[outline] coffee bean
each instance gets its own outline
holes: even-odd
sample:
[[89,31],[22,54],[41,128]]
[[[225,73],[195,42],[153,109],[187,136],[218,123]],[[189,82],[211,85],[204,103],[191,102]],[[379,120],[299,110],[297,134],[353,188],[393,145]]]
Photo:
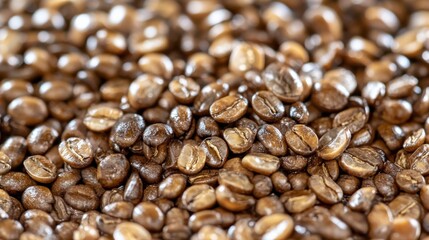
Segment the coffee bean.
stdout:
[[35,155],[27,158],[23,163],[25,169],[31,178],[38,182],[43,183],[50,183],[54,181],[57,177],[57,167],[49,160],[45,157],[40,155]]
[[203,168],[205,164],[206,160],[206,155],[202,148],[198,146],[191,144],[185,144],[182,149],[178,158],[178,160],[177,164],[180,171],[186,174],[195,174],[201,171]]
[[211,208],[216,202],[215,190],[210,186],[206,184],[198,184],[190,187],[185,190],[181,198],[181,200],[186,209],[193,212],[199,212],[199,211]]
[[170,126],[165,124],[157,123],[158,124],[153,124],[149,126],[144,130],[143,137],[143,142],[147,145],[153,147],[155,147],[168,142],[173,136],[173,130]]
[[242,163],[245,168],[251,171],[265,175],[269,175],[273,173],[278,170],[280,166],[280,162],[278,158],[274,156],[269,154],[257,153],[251,153],[253,154],[248,154],[242,159]]
[[174,199],[178,197],[182,194],[186,187],[186,179],[183,175],[179,174],[174,174],[167,177],[159,184],[158,191],[159,195],[161,198]]
[[254,186],[252,182],[250,180],[245,174],[229,170],[225,170],[223,169],[219,171],[218,182],[220,182],[218,183],[226,186],[230,189],[235,192],[246,194],[249,194],[253,192]]
[[421,128],[414,132],[409,136],[406,138],[403,144],[403,148],[407,151],[410,152],[414,152],[417,148],[424,144],[426,136],[424,129]]
[[346,105],[348,100],[349,94],[348,90],[344,86],[337,83],[331,83],[327,84],[315,84],[313,93],[311,97],[311,102],[317,107],[322,110],[330,112],[336,112],[343,109]]
[[319,200],[325,203],[329,204],[333,204],[338,202],[342,199],[343,195],[342,189],[330,178],[325,176],[314,175],[309,178],[309,188],[315,193]]
[[330,160],[337,157],[346,149],[349,144],[351,138],[351,134],[349,130],[344,127],[339,128],[335,128],[330,130],[321,137],[319,143],[319,148],[318,153],[320,157],[326,160]]
[[182,76],[177,76],[169,83],[168,87],[169,91],[173,94],[176,100],[183,104],[188,104],[193,102],[193,101],[199,93],[201,87],[191,78],[186,77]]
[[210,114],[217,122],[224,123],[231,123],[236,121],[242,117],[246,113],[247,109],[248,101],[247,99],[239,95],[232,95],[221,98],[213,103],[210,107]]
[[293,219],[289,215],[281,213],[277,213],[267,216],[263,217],[255,223],[254,230],[257,235],[261,236],[262,239],[274,237],[276,239],[287,239],[291,235],[293,231],[294,223]]
[[118,224],[115,229],[113,233],[113,237],[114,239],[118,239],[143,240],[148,240],[152,239],[150,234],[145,228],[138,224],[130,222],[123,222],[119,224]]
[[226,160],[228,156],[228,147],[226,143],[222,138],[214,136],[215,137],[210,137],[203,140],[200,145],[201,149],[203,150],[206,155],[206,164],[210,166],[211,167],[217,168],[222,167]]
[[75,185],[68,188],[63,199],[72,207],[82,211],[95,210],[99,205],[99,200],[94,190],[90,187],[86,185]]
[[121,110],[112,107],[100,105],[96,105],[96,106],[90,108],[84,118],[83,122],[86,127],[90,130],[97,132],[102,132],[108,130],[113,127],[117,120],[122,117],[123,114]]
[[137,223],[144,227],[145,228],[150,231],[157,231],[161,230],[161,229],[164,224],[164,215],[160,209],[155,204],[148,202],[143,202],[137,205],[136,205],[133,211],[132,219]]
[[253,192],[253,196],[257,198],[260,198],[268,196],[272,191],[273,187],[273,185],[270,178],[268,176],[260,175],[256,175],[252,178],[252,182],[254,186]]
[[112,128],[109,139],[112,143],[117,145],[122,148],[129,147],[135,143],[142,133],[145,127],[145,123],[144,119],[140,115],[134,114],[126,114],[119,118],[118,120]]
[[316,204],[316,195],[310,190],[291,190],[281,195],[280,200],[283,203],[286,210],[291,213],[299,213],[304,211],[310,208]]
[[255,93],[252,97],[252,101],[251,101],[253,109],[258,116],[265,121],[270,122],[275,122],[281,119],[285,112],[285,108],[282,102],[272,93],[268,91],[260,91]]
[[370,210],[371,208],[377,192],[376,188],[372,187],[362,187],[353,194],[350,198],[348,202],[348,207],[355,211],[359,211],[366,212]]
[[422,187],[426,184],[426,182],[423,176],[418,172],[414,170],[406,169],[404,169],[397,174],[395,178],[396,183],[402,191],[404,191],[410,193],[415,193],[419,192]]
[[242,42],[235,46],[232,50],[229,61],[229,69],[233,72],[237,74],[242,75],[246,72],[250,70],[262,70],[265,65],[265,60],[262,48],[258,45],[252,43]]
[[230,211],[236,212],[238,211],[242,211],[251,208],[254,204],[255,206],[255,199],[251,196],[233,192],[228,187],[223,185],[219,185],[216,189],[216,199],[218,204],[224,208],[225,208]]
[[388,206],[383,203],[377,203],[372,209],[369,213],[368,216],[368,222],[370,227],[369,232],[369,236],[373,238],[387,238],[390,233],[394,217],[392,212],[389,208]]
[[199,119],[196,126],[196,132],[199,137],[203,138],[215,136],[219,136],[220,135],[220,131],[219,127],[217,123],[213,118],[209,117],[203,117]]
[[337,114],[333,120],[333,127],[347,127],[348,130],[353,134],[362,129],[367,120],[364,109],[360,108],[349,108]]
[[369,147],[363,147],[361,148],[349,148],[343,153],[339,162],[339,166],[348,173],[353,176],[364,178],[370,177],[375,175],[379,169],[383,166],[383,157],[376,149]]
[[59,134],[55,129],[48,127],[42,125],[42,126],[35,128],[27,137],[27,144],[29,152],[34,155],[43,154],[47,152],[48,150],[53,144],[56,139],[59,135]]
[[388,204],[392,212],[395,217],[409,217],[417,219],[420,219],[420,217],[423,217],[423,211],[422,207],[416,198],[412,197],[411,195],[403,194],[404,195],[400,195],[395,198]]
[[234,128],[228,128],[224,130],[223,135],[224,138],[228,145],[230,149],[233,153],[243,153],[250,149],[254,140],[256,136],[256,135],[250,128],[244,127],[236,127]]
[[42,186],[29,186],[22,194],[22,200],[23,206],[27,209],[39,209],[48,212],[52,211],[53,208],[54,198],[49,188]]
[[420,173],[425,176],[429,171],[429,165],[426,160],[427,158],[427,154],[429,154],[429,146],[428,144],[424,144],[419,147],[419,148],[415,150],[411,156],[407,159],[407,167]]
[[91,164],[93,158],[93,154],[91,144],[87,141],[79,138],[73,137],[61,142],[58,148],[59,153],[61,157],[66,163],[75,168],[82,168],[86,167]]
[[272,125],[262,125],[258,131],[257,136],[259,140],[264,146],[268,151],[271,154],[277,156],[281,156],[286,154],[287,148],[286,142],[284,138],[282,133],[275,127]]
[[347,224],[353,230],[357,232],[362,234],[366,234],[368,231],[369,226],[365,215],[362,213],[355,212],[350,209],[339,202],[338,204],[334,205],[330,210],[332,213],[334,215]]
[[6,155],[3,151],[0,151],[0,175],[2,175],[8,173],[12,168],[12,160],[8,157],[10,156]]
[[112,154],[105,157],[99,164],[97,168],[97,179],[101,185],[105,188],[111,188],[116,187],[123,183],[128,175],[129,169],[130,169],[130,165],[128,161],[124,155],[120,154]]
[[293,102],[299,100],[304,91],[303,84],[299,78],[298,74],[292,69],[282,65],[273,63],[266,68],[262,74],[262,77],[268,89],[276,95],[279,99],[285,102]]
[[14,168],[20,165],[24,159],[27,149],[27,144],[25,138],[17,136],[15,136],[7,138],[3,144],[0,149],[0,152],[2,152],[9,157],[10,161],[11,167]]
[[356,177],[349,175],[340,175],[338,179],[337,178],[337,183],[341,188],[343,190],[344,194],[350,195],[354,193],[359,189],[360,185],[360,180]]
[[405,239],[418,239],[419,236],[421,232],[421,228],[420,224],[416,219],[404,217],[398,217],[393,220],[391,236],[390,239],[394,240]]
[[48,111],[45,103],[40,99],[35,97],[29,96],[23,96],[13,100],[8,106],[7,112],[11,116],[13,120],[21,124],[26,125],[33,126],[38,124],[42,122],[48,115]]
[[289,147],[295,152],[302,155],[306,156],[311,154],[318,149],[319,142],[317,136],[312,129],[304,125],[296,124],[289,130],[285,133],[285,138]]

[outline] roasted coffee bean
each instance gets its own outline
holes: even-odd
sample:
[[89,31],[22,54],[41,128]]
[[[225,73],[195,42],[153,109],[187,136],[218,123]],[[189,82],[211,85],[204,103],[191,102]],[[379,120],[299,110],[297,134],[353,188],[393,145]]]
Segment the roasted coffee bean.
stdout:
[[379,193],[383,196],[388,199],[390,199],[397,195],[398,191],[398,187],[395,183],[395,178],[390,175],[383,173],[378,173],[374,178],[374,182],[377,189]]
[[111,129],[119,118],[121,118],[123,114],[121,110],[113,107],[105,106],[101,105],[98,105],[91,107],[88,111],[83,120],[84,125],[90,130],[97,132],[102,132]]
[[22,200],[23,206],[27,209],[39,209],[48,212],[52,211],[53,208],[54,198],[51,191],[47,187],[41,186],[29,186],[22,194]]
[[26,125],[32,126],[41,123],[48,115],[48,110],[46,104],[40,99],[35,97],[29,96],[23,96],[13,100],[8,106],[7,112],[11,116],[13,120],[21,124]]
[[210,114],[217,122],[224,123],[231,123],[236,121],[242,117],[247,111],[248,101],[247,99],[239,95],[230,95],[232,96],[227,96],[220,99],[214,102],[210,107]]
[[285,133],[285,138],[289,147],[295,152],[301,155],[307,156],[311,154],[318,149],[319,142],[317,136],[312,129],[304,125],[296,124],[289,130]]
[[317,175],[326,176],[335,180],[338,178],[340,171],[337,161],[325,161],[322,159],[316,156],[312,156],[309,160],[307,167],[307,172],[312,175]]
[[360,180],[356,177],[349,175],[340,175],[338,179],[337,178],[337,183],[341,188],[343,190],[344,194],[350,195],[354,193],[359,189],[360,185]]
[[181,151],[177,161],[178,169],[182,172],[186,174],[195,174],[199,172],[203,169],[204,166],[206,161],[206,155],[202,147],[189,143],[184,145]]
[[273,186],[270,178],[266,176],[262,175],[256,175],[252,178],[252,182],[254,186],[253,192],[253,196],[257,198],[261,198],[267,196],[272,192]]
[[365,212],[369,211],[372,206],[374,200],[377,192],[376,188],[372,187],[363,187],[354,192],[353,194],[350,198],[348,204],[348,208],[349,206],[352,210]]
[[162,228],[164,224],[164,215],[162,211],[155,204],[148,202],[143,202],[137,205],[136,205],[133,211],[132,218],[134,221],[142,226],[146,229],[150,231],[160,231]]
[[263,144],[270,154],[277,156],[281,156],[285,155],[287,151],[287,147],[286,142],[283,135],[277,128],[272,125],[269,125],[265,124],[267,125],[262,125],[259,129],[257,133],[257,137],[259,141]]
[[267,67],[262,74],[262,77],[268,89],[276,96],[281,100],[285,102],[293,102],[299,100],[304,91],[303,85],[297,73],[292,69],[277,63],[273,63],[268,66]]
[[254,206],[256,202],[254,198],[251,196],[233,192],[228,187],[223,185],[219,185],[216,189],[216,199],[218,204],[224,208],[230,211],[236,212],[239,211],[243,211],[250,208]]
[[389,150],[396,150],[398,149],[402,146],[403,142],[405,136],[403,131],[399,126],[388,124],[382,124],[377,127],[377,131],[381,137],[383,139]]
[[331,213],[347,224],[353,230],[357,232],[362,234],[366,234],[368,231],[369,226],[365,215],[362,213],[355,212],[350,209],[342,204],[340,203],[335,205],[330,209]]
[[341,188],[330,178],[326,176],[325,176],[314,175],[309,178],[309,188],[315,193],[319,200],[327,204],[333,204],[339,202],[342,198],[343,196],[343,192]]
[[255,212],[261,216],[265,216],[270,215],[277,213],[284,213],[285,211],[284,207],[282,203],[277,196],[268,196],[262,198],[257,201],[255,208]]
[[181,195],[185,189],[186,187],[186,179],[183,175],[179,174],[172,174],[167,177],[161,182],[160,183],[158,187],[158,193],[160,198],[174,199]]
[[324,159],[329,160],[333,159],[339,156],[346,149],[349,144],[351,138],[351,134],[349,130],[344,127],[339,128],[335,128],[325,133],[320,139],[319,144],[319,148],[318,153],[320,157]]
[[348,130],[353,134],[360,130],[363,127],[367,120],[364,109],[360,108],[351,108],[343,111],[337,114],[333,120],[333,127],[347,127]]
[[429,146],[428,144],[424,144],[417,149],[413,152],[413,153],[407,160],[407,167],[420,173],[425,176],[429,171],[429,165],[426,160],[427,158],[427,154],[429,154]]
[[215,137],[210,137],[203,140],[200,145],[201,149],[203,150],[206,155],[206,164],[211,167],[218,168],[222,167],[226,160],[227,160],[228,154],[228,148],[227,144],[222,138],[214,136]]
[[294,217],[296,224],[304,227],[311,233],[327,239],[343,239],[348,237],[351,235],[351,231],[349,227],[342,221],[336,217],[331,215],[328,209],[316,206],[302,213],[301,213]]
[[10,160],[11,167],[14,168],[20,165],[24,159],[27,149],[27,144],[25,138],[17,136],[13,136],[8,138],[7,139],[3,144],[0,149],[0,151],[4,153]]
[[126,158],[123,154],[111,154],[102,159],[97,168],[97,179],[101,185],[105,188],[111,188],[116,187],[120,185],[125,181],[128,174],[130,168],[130,164]]
[[35,128],[27,137],[27,144],[29,152],[34,155],[46,153],[56,139],[59,135],[59,134],[55,129],[48,127],[42,125],[42,126]]
[[199,93],[201,87],[191,78],[190,78],[183,76],[177,76],[169,83],[168,88],[169,90],[173,95],[177,101],[183,104],[187,104],[192,103]]
[[223,135],[224,138],[228,145],[230,149],[233,153],[243,153],[250,149],[252,147],[252,143],[253,143],[256,136],[256,135],[250,128],[246,127],[235,127],[233,128],[228,128],[224,130]]
[[20,172],[12,172],[12,171],[0,176],[0,187],[6,191],[11,194],[16,194],[21,193],[29,187],[32,186],[36,185],[36,182],[27,174]]
[[8,173],[12,168],[12,160],[8,157],[10,156],[6,155],[3,151],[0,151],[0,175],[2,175]]
[[365,178],[369,177],[374,176],[377,172],[383,165],[383,156],[375,149],[371,147],[364,147],[360,148],[349,148],[343,153],[339,162],[339,166],[346,172],[351,175],[357,177]]
[[399,188],[403,191],[409,193],[415,193],[419,192],[422,187],[426,184],[426,182],[423,176],[418,172],[414,170],[406,169],[405,169],[397,173],[395,180],[395,181]]
[[72,167],[77,168],[82,168],[86,167],[91,164],[93,158],[93,154],[92,150],[91,145],[87,140],[80,139],[80,138],[73,137],[61,142],[58,148],[59,153],[62,159],[68,164]]
[[392,212],[395,217],[409,217],[417,219],[419,219],[424,216],[423,215],[423,211],[422,207],[418,201],[418,199],[417,199],[412,196],[407,194],[403,194],[398,196],[389,203],[389,206]]
[[398,217],[393,220],[392,229],[390,235],[390,239],[394,240],[398,239],[418,239],[419,236],[421,232],[421,228],[420,224],[416,219],[404,217]]
[[304,211],[310,208],[315,205],[316,201],[316,195],[310,190],[291,190],[281,195],[280,200],[283,203],[286,210],[291,213],[299,213]]
[[229,69],[233,72],[237,74],[242,75],[246,72],[250,70],[262,70],[265,65],[265,59],[264,55],[263,50],[259,45],[245,42],[241,42],[236,46],[232,50],[229,61]]
[[426,136],[425,130],[421,128],[416,131],[414,131],[411,135],[406,138],[403,144],[403,148],[407,151],[409,152],[413,152],[419,147],[424,144]]
[[280,160],[276,157],[272,155],[268,154],[258,153],[254,153],[250,154],[247,154],[242,160],[242,166],[251,171],[265,175],[269,175],[273,173],[279,169],[280,165]]
[[291,216],[281,213],[278,213],[263,217],[255,223],[254,229],[255,233],[263,239],[268,238],[283,239],[287,239],[292,234],[293,230],[294,222]]
[[185,190],[181,198],[184,207],[188,210],[194,212],[198,212],[203,210],[208,209],[214,206],[216,202],[215,190],[210,186],[206,184],[198,184],[190,187]]
[[123,239],[138,240],[150,240],[151,236],[149,232],[142,226],[136,223],[130,222],[122,222],[116,226],[112,234],[114,239],[123,240]]
[[142,116],[135,114],[126,114],[119,118],[117,122],[113,126],[111,131],[109,140],[114,144],[122,148],[129,147],[133,145],[142,134],[145,127],[145,122]]
[[215,120],[213,118],[209,117],[203,117],[199,119],[196,126],[196,133],[199,137],[203,138],[215,136],[219,136],[220,134],[220,130],[219,126]]
[[143,136],[143,140],[146,145],[153,147],[155,147],[168,142],[173,136],[173,130],[170,126],[165,124],[157,123],[158,124],[153,124],[147,127],[144,131]]
[[372,209],[369,213],[368,216],[368,222],[370,227],[369,232],[369,236],[372,238],[386,238],[389,236],[392,226],[394,218],[394,216],[392,212],[389,208],[388,206],[383,203],[377,203]]
[[75,185],[73,186],[72,186],[68,189],[67,190],[65,194],[64,199],[70,206],[76,209],[83,211],[95,210],[99,205],[99,200],[94,190],[90,187],[86,185]]
[[336,112],[343,109],[346,105],[348,100],[349,94],[348,90],[344,86],[337,83],[331,83],[327,84],[315,84],[313,93],[311,97],[311,102],[317,107],[322,110],[330,112]]
[[218,182],[220,182],[218,183],[226,186],[230,189],[235,192],[246,194],[249,194],[253,192],[254,186],[252,182],[250,180],[245,174],[229,170],[225,170],[223,169],[219,171]]
[[281,119],[285,112],[285,108],[282,102],[272,93],[268,91],[260,91],[255,93],[252,97],[252,101],[251,102],[253,109],[258,116],[265,121],[270,122],[275,122]]
[[27,158],[23,163],[25,169],[29,176],[34,180],[41,183],[50,183],[54,181],[57,177],[57,167],[49,160],[45,157],[41,155],[35,155]]

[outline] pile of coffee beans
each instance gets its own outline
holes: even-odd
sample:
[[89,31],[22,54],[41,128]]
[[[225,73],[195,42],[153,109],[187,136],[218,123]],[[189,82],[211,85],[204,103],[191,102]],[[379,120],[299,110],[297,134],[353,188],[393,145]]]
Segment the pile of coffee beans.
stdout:
[[362,239],[429,240],[429,174],[429,0],[423,0],[116,0],[1,0],[0,8],[0,239],[46,240],[188,240],[358,240]]

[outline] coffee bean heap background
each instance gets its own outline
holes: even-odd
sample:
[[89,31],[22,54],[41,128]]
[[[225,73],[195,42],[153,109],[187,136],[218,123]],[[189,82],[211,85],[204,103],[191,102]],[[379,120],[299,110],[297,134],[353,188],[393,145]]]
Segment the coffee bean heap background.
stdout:
[[0,6],[0,239],[146,240],[151,239],[180,240],[259,240],[385,239],[398,240],[429,239],[429,109],[429,0],[350,1],[346,0],[281,0],[135,0],[3,0]]

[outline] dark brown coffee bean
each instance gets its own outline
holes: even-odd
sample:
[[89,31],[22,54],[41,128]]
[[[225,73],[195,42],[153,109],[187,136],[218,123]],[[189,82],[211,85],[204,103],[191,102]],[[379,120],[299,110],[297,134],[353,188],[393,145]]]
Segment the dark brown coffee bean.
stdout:
[[366,124],[362,129],[358,131],[353,135],[349,146],[352,147],[358,147],[370,144],[374,139],[375,135],[374,129],[368,124]]
[[27,137],[27,144],[29,152],[34,155],[46,153],[56,139],[59,135],[57,131],[55,129],[48,127],[42,125],[42,126],[35,128]]
[[258,200],[255,207],[255,211],[258,215],[263,216],[271,215],[277,213],[284,213],[285,211],[284,207],[282,203],[277,196],[268,196],[262,198]]
[[281,100],[285,102],[293,102],[299,100],[304,91],[303,85],[297,73],[292,69],[277,63],[273,63],[266,68],[262,74],[262,77],[268,89],[272,92]]
[[128,174],[130,168],[130,164],[126,158],[123,154],[112,154],[107,156],[98,164],[97,171],[97,179],[104,188],[111,188],[116,187],[120,185],[125,181]]
[[275,127],[272,125],[266,125],[268,124],[261,126],[257,133],[258,140],[263,144],[270,154],[277,156],[282,156],[286,154],[287,148],[286,142],[284,138],[282,133]]
[[43,183],[50,183],[54,181],[57,177],[57,167],[49,160],[45,157],[40,155],[35,155],[27,158],[23,163],[25,169],[31,178],[38,182]]
[[128,95],[128,100],[132,107],[136,109],[141,109],[149,107],[155,104],[163,90],[165,83],[163,79],[159,77],[148,74],[144,74],[139,77],[132,82],[129,88]]
[[137,223],[144,227],[145,228],[150,231],[160,231],[162,228],[164,224],[164,215],[162,211],[155,204],[148,202],[143,202],[134,207],[132,218],[136,223]]
[[74,137],[71,137],[66,140],[61,142],[58,148],[59,153],[62,159],[68,164],[72,167],[77,168],[82,168],[86,167],[91,164],[93,158],[93,154],[90,142],[89,141]]
[[272,93],[268,91],[260,91],[255,93],[252,97],[252,101],[251,101],[253,109],[258,116],[265,121],[270,122],[275,122],[281,119],[285,112],[285,108],[282,102]]
[[192,103],[199,93],[201,87],[191,78],[186,77],[182,76],[177,76],[169,83],[168,87],[169,91],[173,94],[176,100],[183,104],[187,104]]
[[425,130],[421,128],[414,132],[406,138],[403,144],[403,148],[407,151],[409,152],[413,152],[419,147],[424,144],[426,136]]
[[271,180],[275,191],[279,193],[283,193],[290,190],[291,189],[291,185],[289,182],[287,177],[284,173],[280,172],[276,172],[271,175]]
[[308,159],[304,157],[299,155],[294,155],[296,156],[287,156],[280,158],[282,166],[285,170],[290,171],[298,171],[304,169],[307,165]]
[[213,83],[208,85],[201,89],[201,91],[197,97],[195,98],[194,105],[197,114],[202,115],[202,114],[207,115],[210,113],[210,108],[213,103],[217,100],[227,95],[227,94],[229,90],[229,85],[224,83]]
[[11,194],[16,194],[21,193],[29,187],[32,186],[36,185],[36,182],[28,175],[24,173],[20,172],[8,172],[0,177],[0,187],[6,191]]
[[396,183],[401,190],[406,192],[409,193],[415,193],[419,192],[422,187],[426,184],[426,182],[423,176],[418,172],[414,170],[406,169],[405,169],[397,173],[395,179]]
[[263,239],[268,238],[283,239],[287,239],[291,235],[293,231],[294,223],[292,217],[287,214],[280,213],[276,213],[271,215],[263,217],[256,222],[254,228],[255,233]]
[[32,186],[28,188],[23,192],[22,196],[22,200],[23,206],[27,209],[39,209],[48,212],[52,211],[54,202],[54,198],[49,188],[42,186]]
[[9,157],[10,161],[11,167],[14,168],[20,165],[24,159],[27,149],[27,144],[25,138],[17,136],[13,136],[8,138],[7,139],[3,144],[0,149],[1,153],[2,152]]
[[325,203],[329,204],[333,204],[339,202],[343,197],[343,193],[341,188],[330,178],[325,176],[314,175],[309,178],[309,188],[315,193],[319,200]]
[[322,110],[330,112],[335,112],[340,110],[344,108],[348,101],[349,93],[345,87],[339,84],[331,83],[329,84],[315,84],[313,93],[311,97],[311,102],[317,107]]
[[362,213],[355,212],[350,209],[342,204],[340,203],[335,205],[330,209],[331,213],[347,224],[353,230],[357,232],[362,234],[366,234],[368,231],[369,226],[365,215]]
[[190,187],[185,190],[182,195],[181,200],[185,208],[190,211],[194,212],[198,212],[203,210],[208,209],[214,206],[216,202],[215,190],[210,186],[206,184],[198,184]]
[[331,215],[328,209],[319,206],[315,206],[302,213],[301,213],[294,217],[295,224],[305,227],[310,233],[329,239],[343,239],[348,237],[351,235],[351,231],[349,227],[342,221],[336,217]]
[[218,137],[211,137],[204,139],[204,140],[200,145],[201,149],[205,152],[206,156],[206,164],[212,167],[217,168],[222,167],[226,160],[228,156],[228,147],[225,141],[222,139]]
[[379,193],[383,196],[388,199],[391,199],[398,194],[398,188],[396,184],[395,185],[395,180],[393,176],[383,173],[378,173],[374,178],[374,182],[377,189]]
[[299,213],[304,211],[314,206],[316,202],[316,195],[310,190],[291,190],[281,195],[280,200],[283,203],[286,210],[291,213]]
[[305,104],[301,102],[294,102],[289,108],[289,116],[293,119],[299,123],[303,124],[308,123],[309,115],[310,114]]
[[95,192],[90,186],[84,185],[75,185],[73,186],[72,186],[68,189],[67,190],[65,194],[64,199],[70,206],[76,209],[83,211],[95,210],[99,205],[99,200]]
[[405,136],[403,131],[399,126],[388,124],[382,124],[377,127],[377,131],[381,137],[384,141],[388,148],[388,149],[392,150],[396,150],[400,148],[402,146],[403,142]]
[[144,118],[139,115],[130,113],[124,115],[120,118],[118,120],[112,128],[109,139],[113,144],[117,145],[122,148],[129,147],[134,144],[141,135],[145,127],[145,123]]
[[170,199],[174,199],[178,197],[182,194],[186,187],[186,179],[183,175],[179,174],[172,174],[166,178],[159,184],[158,191],[159,197],[164,198]]
[[270,178],[266,176],[262,175],[256,175],[252,178],[252,182],[255,187],[254,186],[253,192],[253,196],[257,198],[261,198],[267,196],[272,192],[273,186],[273,185]]
[[220,131],[219,127],[217,123],[213,118],[209,117],[203,117],[199,119],[196,126],[196,132],[199,137],[203,138],[215,136],[219,136],[220,135]]
[[146,145],[153,147],[155,147],[168,142],[173,136],[173,130],[170,126],[165,124],[157,123],[158,124],[153,124],[148,126],[144,131],[143,136],[143,140]]
[[383,157],[376,149],[369,147],[363,147],[361,148],[349,148],[343,153],[339,162],[339,166],[348,173],[353,176],[364,178],[370,177],[375,175],[379,169],[383,166]]
[[210,114],[217,122],[224,123],[231,123],[236,121],[242,117],[246,113],[247,109],[248,101],[247,99],[239,95],[230,95],[232,96],[227,96],[220,99],[214,102],[210,107]]
[[242,160],[242,165],[247,169],[251,171],[265,175],[269,175],[273,173],[279,169],[280,165],[280,160],[276,157],[272,155],[268,154],[258,153],[254,153],[250,154],[247,154]]
[[350,195],[354,193],[359,189],[360,185],[360,180],[356,177],[349,175],[340,175],[338,179],[337,178],[337,183],[341,188],[343,190],[344,194]]
[[318,153],[320,157],[326,160],[330,160],[335,158],[339,156],[346,149],[349,144],[351,138],[351,134],[349,130],[344,127],[339,128],[335,128],[330,130],[321,137],[319,143],[319,148]]
[[347,127],[352,134],[356,133],[358,131],[363,127],[367,120],[364,109],[360,108],[349,108],[337,114],[333,120],[333,127]]
[[289,147],[295,152],[301,155],[307,156],[311,154],[318,149],[319,142],[317,136],[312,129],[304,125],[296,124],[291,129],[286,132],[285,137]]
[[139,203],[143,195],[143,181],[135,170],[133,170],[128,178],[124,188],[124,200],[132,203],[135,204]]
[[0,151],[0,175],[3,175],[9,172],[12,168],[12,160],[8,157],[10,156],[6,155],[3,151]]
[[48,115],[48,111],[45,103],[40,99],[35,97],[29,96],[25,96],[14,99],[8,106],[7,112],[11,116],[13,120],[21,124],[31,126],[36,125],[42,122]]
[[220,185],[221,184],[224,185],[233,191],[236,192],[244,194],[250,194],[254,190],[254,186],[252,182],[250,180],[245,174],[229,170],[225,170],[223,169],[219,171],[218,181]]
[[307,172],[312,175],[319,175],[328,177],[334,180],[338,178],[340,171],[337,161],[325,161],[319,157],[315,156],[311,156],[309,160],[307,167]]

